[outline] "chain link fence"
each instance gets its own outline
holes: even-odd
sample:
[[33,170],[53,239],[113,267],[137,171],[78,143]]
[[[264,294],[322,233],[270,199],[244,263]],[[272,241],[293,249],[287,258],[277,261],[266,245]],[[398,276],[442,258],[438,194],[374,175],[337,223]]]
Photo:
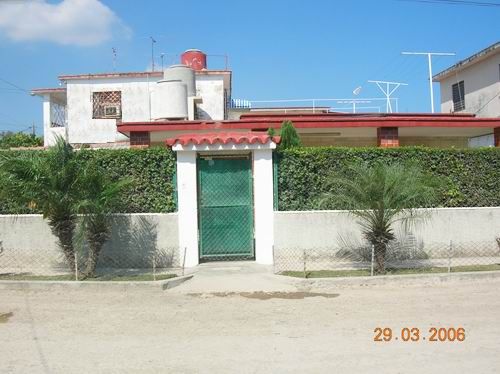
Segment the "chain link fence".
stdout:
[[[120,248],[116,249],[104,248],[99,257],[96,270],[96,278],[103,280],[155,280],[184,274],[184,265],[185,251],[180,251],[178,247],[166,248],[154,248],[139,248],[132,250],[128,248]],[[80,280],[86,268],[87,253],[78,250],[75,254],[76,268],[74,272],[70,270],[66,259],[62,252],[52,248],[47,249],[41,248],[36,249],[4,248],[0,241],[0,279],[8,280],[35,279],[51,279]]]
[[275,273],[307,278],[322,277],[365,276],[385,274],[441,273],[500,270],[500,238],[478,242],[465,242],[455,243],[451,241],[446,244],[426,244],[411,236],[403,241],[392,241],[385,248],[378,248],[367,243],[344,242],[337,247],[295,248],[274,248],[274,269]]

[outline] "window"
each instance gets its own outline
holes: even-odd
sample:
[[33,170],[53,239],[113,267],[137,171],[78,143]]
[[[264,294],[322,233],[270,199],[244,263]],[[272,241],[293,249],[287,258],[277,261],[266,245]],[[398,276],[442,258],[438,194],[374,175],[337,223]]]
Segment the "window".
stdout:
[[121,118],[121,91],[104,91],[102,92],[93,92],[92,101],[93,99],[93,117],[91,118],[98,119],[107,118],[117,119]]
[[452,85],[453,110],[455,112],[461,111],[465,109],[465,97],[464,84],[464,80],[459,82]]

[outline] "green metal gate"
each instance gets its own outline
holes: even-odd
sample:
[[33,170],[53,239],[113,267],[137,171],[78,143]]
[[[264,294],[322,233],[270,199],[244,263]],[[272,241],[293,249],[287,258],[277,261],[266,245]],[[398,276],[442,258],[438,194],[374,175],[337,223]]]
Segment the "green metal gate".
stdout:
[[198,161],[198,190],[200,261],[250,259],[254,258],[253,223],[253,200],[251,162],[250,156],[199,156]]

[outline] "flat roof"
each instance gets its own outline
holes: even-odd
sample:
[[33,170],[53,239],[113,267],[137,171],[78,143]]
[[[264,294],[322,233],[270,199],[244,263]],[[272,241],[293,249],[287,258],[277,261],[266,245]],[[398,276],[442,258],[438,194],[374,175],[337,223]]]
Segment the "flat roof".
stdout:
[[57,93],[64,93],[66,92],[66,88],[62,88],[58,87],[56,88],[36,88],[31,90],[31,94],[34,95],[44,94]]
[[458,72],[472,65],[482,61],[500,52],[500,42],[496,42],[488,47],[460,61],[454,65],[448,68],[433,76],[433,81],[439,82],[453,74]]
[[[73,80],[103,79],[133,78],[143,78],[154,77],[163,78],[163,71],[155,71],[153,72],[118,72],[96,73],[81,74],[71,75],[59,75],[58,79],[62,81]],[[194,71],[196,75],[211,75],[232,74],[231,70],[202,70],[198,71]]]
[[243,116],[238,120],[210,121],[155,121],[125,122],[117,123],[117,130],[122,133],[128,133],[134,131],[154,132],[159,131],[191,131],[232,130],[248,129],[253,130],[266,130],[271,127],[279,128],[284,120],[291,120],[296,128],[348,128],[391,127],[432,127],[455,128],[491,128],[500,127],[500,118],[479,118],[472,115],[436,114],[345,114],[330,113],[326,114],[257,115],[257,114]]

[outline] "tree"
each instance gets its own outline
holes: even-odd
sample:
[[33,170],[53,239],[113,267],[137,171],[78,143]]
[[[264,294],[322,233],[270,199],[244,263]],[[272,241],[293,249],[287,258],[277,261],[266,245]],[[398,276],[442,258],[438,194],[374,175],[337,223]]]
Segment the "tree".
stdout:
[[301,146],[301,141],[299,136],[296,130],[291,121],[284,121],[282,124],[280,133],[281,139],[280,145],[280,149],[286,149]]
[[8,198],[27,206],[36,207],[47,220],[52,232],[58,239],[58,244],[63,253],[71,271],[75,269],[73,241],[77,217],[74,208],[80,197],[81,192],[79,182],[80,166],[77,162],[75,154],[71,146],[62,138],[58,138],[55,145],[43,153],[36,151],[19,153],[14,155],[9,153],[4,155],[0,152],[0,193],[5,194]]
[[112,226],[112,215],[120,204],[121,191],[131,182],[127,179],[122,179],[118,181],[112,181],[103,171],[96,167],[89,166],[83,171],[81,183],[82,191],[81,199],[76,203],[75,210],[81,215],[78,228],[77,243],[82,244],[85,239],[88,245],[88,254],[86,260],[85,270],[83,272],[82,279],[95,277],[95,272],[101,251],[106,241],[110,238]]
[[0,134],[0,149],[5,149],[19,147],[35,147],[43,145],[43,138],[37,136],[33,134],[28,134],[21,132],[16,133],[10,132],[4,132]]
[[333,200],[341,204],[357,218],[364,237],[374,246],[376,266],[376,272],[380,274],[385,273],[385,259],[389,242],[395,239],[394,230],[394,224],[400,222],[407,227],[413,224],[417,219],[425,218],[426,209],[415,209],[429,207],[436,199],[437,180],[425,174],[416,166],[404,166],[399,164],[389,165],[378,163],[370,168],[363,164],[350,167],[349,177],[338,177],[332,176],[329,181],[329,185],[333,190],[323,195],[319,201],[322,206]]

